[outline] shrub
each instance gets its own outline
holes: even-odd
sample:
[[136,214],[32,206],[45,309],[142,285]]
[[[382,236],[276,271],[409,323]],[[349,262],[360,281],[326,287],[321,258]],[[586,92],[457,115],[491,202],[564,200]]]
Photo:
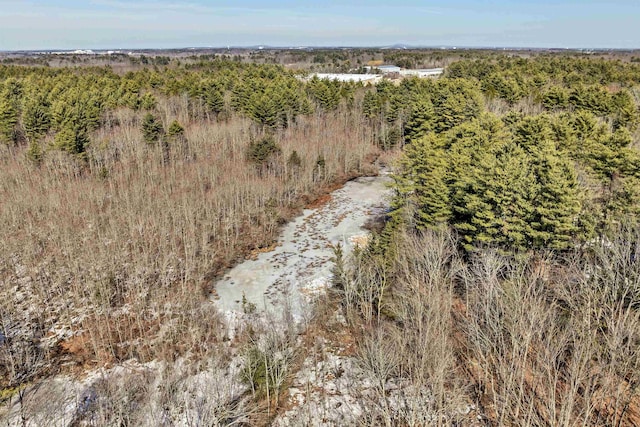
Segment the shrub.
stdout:
[[252,141],[248,147],[247,158],[252,162],[260,166],[265,166],[268,162],[281,153],[281,149],[276,142],[273,136],[267,136],[256,142]]

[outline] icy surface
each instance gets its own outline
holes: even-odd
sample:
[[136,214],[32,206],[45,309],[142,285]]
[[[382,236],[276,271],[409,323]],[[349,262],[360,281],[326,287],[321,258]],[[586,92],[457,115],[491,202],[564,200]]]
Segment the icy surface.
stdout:
[[385,212],[388,207],[390,191],[385,184],[391,179],[385,174],[375,177],[363,177],[349,182],[342,188],[333,192],[328,203],[316,209],[305,209],[303,214],[285,226],[274,251],[259,254],[256,259],[248,260],[231,269],[216,286],[217,304],[227,314],[242,310],[243,296],[258,309],[273,309],[286,301],[290,303],[294,316],[300,316],[306,303],[316,295],[324,291],[331,281],[332,260],[333,254],[332,245],[341,244],[345,255],[351,252],[355,246],[366,241],[367,231],[362,228],[368,219]]

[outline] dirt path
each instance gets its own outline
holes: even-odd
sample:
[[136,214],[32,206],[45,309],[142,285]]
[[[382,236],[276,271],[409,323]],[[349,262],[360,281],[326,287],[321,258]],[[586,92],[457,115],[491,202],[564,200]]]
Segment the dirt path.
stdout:
[[312,296],[324,290],[331,279],[332,261],[332,245],[340,243],[343,247],[345,255],[351,252],[356,244],[367,237],[367,231],[362,227],[368,219],[385,211],[388,207],[390,190],[385,185],[391,180],[385,172],[376,177],[364,177],[348,182],[341,188],[331,193],[331,199],[325,204],[317,208],[304,210],[303,214],[285,226],[275,250],[265,253],[261,253],[254,259],[245,261],[232,269],[216,284],[217,304],[220,309],[228,313],[243,311],[242,302],[244,297],[247,303],[254,304],[259,309],[278,307],[286,301],[290,302],[294,316],[301,317],[305,306]]

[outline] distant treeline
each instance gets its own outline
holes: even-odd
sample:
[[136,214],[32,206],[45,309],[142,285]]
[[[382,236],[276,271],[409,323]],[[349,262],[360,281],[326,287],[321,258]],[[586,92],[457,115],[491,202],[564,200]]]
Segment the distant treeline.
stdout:
[[[120,75],[107,68],[59,68],[0,66],[0,140],[9,145],[29,144],[28,156],[37,163],[49,150],[60,150],[83,157],[94,131],[119,125],[113,112],[121,108],[144,112],[143,135],[148,144],[160,141],[169,133],[169,124],[158,127],[157,100],[180,97],[186,104],[189,121],[223,121],[235,114],[250,118],[260,129],[270,132],[288,128],[300,116],[336,111],[338,107],[360,111],[382,149],[409,143],[397,179],[394,219],[412,220],[419,229],[449,223],[460,233],[467,249],[484,244],[498,244],[520,248],[535,247],[564,248],[592,238],[596,230],[638,212],[640,158],[637,133],[640,65],[611,60],[541,56],[531,59],[501,57],[458,61],[449,66],[445,77],[438,80],[405,79],[399,85],[385,80],[373,89],[358,84],[314,79],[305,83],[283,67],[204,59],[177,67],[152,70],[148,68]],[[174,133],[187,123],[176,123]]]

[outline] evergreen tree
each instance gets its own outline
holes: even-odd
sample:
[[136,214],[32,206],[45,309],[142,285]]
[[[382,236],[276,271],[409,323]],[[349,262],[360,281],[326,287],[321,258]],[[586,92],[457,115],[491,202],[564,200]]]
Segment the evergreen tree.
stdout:
[[576,172],[568,160],[560,158],[554,151],[549,150],[542,153],[535,161],[534,169],[540,187],[535,202],[535,209],[531,224],[533,228],[532,236],[534,246],[538,247],[556,249],[567,249],[571,241],[576,237],[578,216],[581,209],[581,201]]
[[557,86],[552,86],[544,95],[542,101],[543,106],[550,110],[563,109],[567,108],[569,104],[569,95],[567,90],[561,87]]
[[0,142],[7,144],[14,144],[18,142],[18,130],[17,128],[19,116],[18,110],[12,101],[5,95],[5,96],[0,97]]
[[638,111],[636,104],[629,92],[623,90],[614,94],[611,101],[612,107],[613,125],[615,129],[626,127],[632,130],[636,129],[639,120]]
[[430,136],[418,140],[407,146],[401,163],[403,171],[395,177],[395,183],[394,187],[396,194],[394,201],[395,216],[401,218],[411,216],[417,228],[422,229],[440,226],[449,220],[451,213],[449,198],[449,189],[446,183],[447,166],[444,151],[436,147],[436,137]]
[[211,112],[217,115],[224,110],[224,96],[223,92],[219,86],[215,84],[211,84],[204,89],[203,97],[205,104]]
[[247,158],[252,162],[259,166],[265,166],[275,157],[281,154],[281,149],[276,142],[274,136],[267,136],[257,141],[251,141],[247,153]]
[[298,109],[301,115],[309,115],[313,113],[313,107],[309,99],[306,95],[307,94],[302,94],[300,97]]
[[80,155],[84,153],[89,142],[89,137],[86,131],[79,128],[65,127],[57,132],[54,139],[54,147],[72,154]]
[[387,124],[392,124],[398,121],[403,122],[404,106],[404,101],[400,95],[394,92],[388,99],[384,106],[384,118]]
[[28,151],[27,149],[26,156],[29,160],[38,165],[40,164],[44,156],[43,150],[39,142],[33,139],[29,144]]
[[404,128],[405,140],[409,143],[420,139],[433,129],[434,117],[434,110],[433,105],[428,98],[422,98],[414,104],[406,124]]
[[368,118],[371,119],[377,118],[380,113],[380,107],[378,99],[376,93],[370,90],[365,93],[363,100],[363,115]]
[[437,132],[444,132],[464,122],[479,116],[482,111],[481,92],[467,81],[453,81],[441,80],[435,88],[431,98],[434,107],[435,117],[434,130]]
[[550,121],[548,117],[543,114],[538,116],[527,116],[513,124],[514,141],[527,151],[530,154],[534,155],[542,150],[547,150],[554,146],[552,141],[553,135]]
[[48,102],[42,98],[28,98],[25,102],[23,112],[22,120],[26,135],[31,139],[36,139],[44,135],[49,129],[51,125],[51,117]]
[[151,113],[147,113],[144,117],[142,124],[142,130],[144,141],[149,144],[153,144],[158,142],[164,135],[164,129],[161,122]]
[[232,90],[231,103],[231,107],[236,111],[247,113],[250,109],[252,96],[260,92],[255,85],[255,81],[246,80],[241,83],[236,85]]
[[620,221],[621,218],[640,218],[640,179],[637,177],[630,177],[614,176],[610,183],[608,190],[605,197],[603,205],[605,225],[610,225],[615,222]]
[[299,169],[302,165],[302,160],[300,156],[296,150],[293,150],[287,160],[287,165],[291,170],[295,170]]
[[308,88],[310,93],[322,110],[327,111],[331,111],[336,109],[340,102],[340,94],[341,86],[338,81],[321,80],[314,77],[308,84]]
[[302,168],[302,159],[296,150],[293,150],[289,156],[287,160],[287,167],[290,178],[294,178],[299,175]]
[[139,103],[140,108],[144,110],[150,111],[156,108],[157,104],[157,101],[155,97],[152,93],[148,92],[142,96],[142,97]]
[[591,139],[596,137],[598,132],[598,123],[596,117],[592,113],[585,111],[579,111],[574,115],[569,118],[569,120],[577,138],[584,141],[584,140]]
[[181,124],[178,121],[174,120],[170,125],[168,131],[167,130],[167,135],[172,138],[179,139],[184,138],[185,131]]
[[167,135],[161,138],[161,142],[163,153],[163,160],[165,165],[169,163],[170,159],[172,146],[182,151],[186,157],[189,153],[183,151],[187,149],[187,139],[185,135],[185,131],[178,121],[174,120],[170,125],[167,131]]
[[470,169],[468,173],[456,179],[453,183],[454,200],[453,207],[453,225],[460,233],[463,239],[465,248],[469,250],[478,245],[494,245],[506,248],[526,248],[532,244],[532,229],[530,224],[534,210],[533,201],[538,190],[538,186],[525,152],[514,143],[508,142],[494,150],[483,153],[478,163]]
[[273,97],[268,94],[256,94],[251,98],[251,102],[249,112],[250,117],[259,124],[266,128],[275,129],[280,125],[279,109]]

